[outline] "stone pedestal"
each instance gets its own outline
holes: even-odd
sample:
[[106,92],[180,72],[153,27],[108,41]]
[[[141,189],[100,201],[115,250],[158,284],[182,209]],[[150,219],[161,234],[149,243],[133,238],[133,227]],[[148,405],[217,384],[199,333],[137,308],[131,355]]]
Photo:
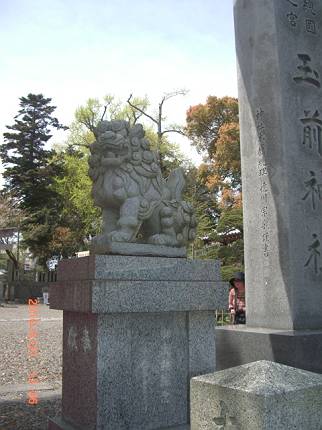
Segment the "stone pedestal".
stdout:
[[50,288],[50,303],[52,308],[64,310],[63,359],[63,415],[59,422],[52,421],[48,426],[51,430],[71,427],[75,429],[126,430],[159,429],[186,425],[189,421],[189,382],[191,377],[215,370],[214,310],[226,306],[228,289],[220,280],[218,263],[211,261],[193,261],[184,259],[119,256],[92,256],[60,262],[58,270],[58,282]]
[[294,430],[299,429],[314,430],[321,429],[322,417],[322,376],[317,374],[267,361],[258,361],[211,374],[193,378],[191,382],[191,430],[212,430],[216,428],[236,430]]

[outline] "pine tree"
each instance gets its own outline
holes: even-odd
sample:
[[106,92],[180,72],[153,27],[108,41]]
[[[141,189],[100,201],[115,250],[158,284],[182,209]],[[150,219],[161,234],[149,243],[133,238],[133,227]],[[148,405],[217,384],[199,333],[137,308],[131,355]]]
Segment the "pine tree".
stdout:
[[15,117],[15,123],[11,126],[7,126],[8,132],[4,133],[4,142],[0,147],[0,154],[5,170],[3,175],[5,180],[4,189],[10,192],[19,202],[20,207],[34,212],[36,208],[43,207],[50,194],[49,188],[54,167],[49,162],[53,152],[49,149],[45,149],[45,145],[52,136],[51,129],[65,129],[52,114],[56,108],[50,105],[51,99],[45,97],[41,94],[36,95],[28,93],[28,97],[20,97],[20,109]]
[[28,94],[28,97],[20,97],[20,109],[15,117],[15,123],[11,126],[7,126],[8,132],[4,133],[4,142],[0,147],[0,156],[5,169],[3,176],[5,180],[4,191],[10,194],[26,215],[25,220],[22,226],[24,241],[43,263],[49,255],[48,245],[58,221],[59,209],[59,198],[57,201],[57,194],[53,188],[53,177],[59,175],[60,165],[52,161],[55,152],[45,147],[51,137],[52,129],[67,129],[52,115],[56,108],[50,105],[51,99],[45,97],[41,94]]

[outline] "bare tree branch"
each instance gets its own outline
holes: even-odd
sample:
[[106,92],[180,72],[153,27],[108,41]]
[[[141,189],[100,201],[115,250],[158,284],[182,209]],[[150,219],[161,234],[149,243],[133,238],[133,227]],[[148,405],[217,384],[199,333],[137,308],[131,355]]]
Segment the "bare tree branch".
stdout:
[[131,93],[128,99],[127,98],[127,103],[134,109],[135,109],[141,113],[143,115],[147,117],[153,121],[154,123],[158,124],[158,121],[154,118],[148,114],[143,110],[137,106],[131,103],[132,94]]
[[164,102],[166,99],[166,97],[164,96],[159,104],[159,112],[162,113],[162,109]]
[[18,270],[18,261],[16,257],[11,250],[6,249],[5,251],[8,256],[13,263],[16,270],[17,268]]
[[87,144],[75,143],[71,146],[82,147],[89,149],[87,148],[89,148],[91,144],[89,143]]
[[[134,109],[139,112],[146,117],[153,121],[157,125],[158,147],[161,171],[163,166],[163,162],[160,150],[162,142],[162,137],[164,134],[173,132],[186,136],[185,132],[180,128],[175,126],[169,126],[172,128],[162,131],[162,122],[165,120],[162,116],[164,102],[175,96],[180,95],[186,95],[188,91],[184,89],[180,89],[169,93],[165,93],[162,98],[158,106],[158,110],[157,119],[154,117],[148,114],[142,109],[137,106],[131,102],[132,94],[128,97],[127,103]],[[134,123],[136,122],[137,118]]]
[[103,121],[105,115],[107,110],[108,105],[107,103],[104,107],[104,110],[102,115],[100,121]]
[[183,130],[177,129],[167,129],[169,130],[165,130],[161,132],[161,135],[165,135],[163,134],[174,132],[184,136],[187,136],[185,132]]
[[165,100],[167,100],[178,95],[188,95],[186,94],[190,91],[189,90],[183,89],[178,89],[180,90],[176,90],[168,93],[165,93],[164,98],[165,96]]

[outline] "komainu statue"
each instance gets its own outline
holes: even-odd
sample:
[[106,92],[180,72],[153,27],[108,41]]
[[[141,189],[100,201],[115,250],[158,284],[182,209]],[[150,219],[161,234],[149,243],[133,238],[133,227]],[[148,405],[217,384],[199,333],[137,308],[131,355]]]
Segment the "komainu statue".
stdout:
[[158,254],[158,249],[172,248],[176,257],[175,249],[184,249],[188,242],[196,237],[196,219],[191,204],[182,200],[182,194],[185,184],[182,168],[174,169],[166,181],[162,176],[158,156],[156,152],[150,149],[150,144],[145,135],[142,125],[138,124],[131,126],[128,122],[121,120],[101,121],[95,129],[96,141],[90,146],[91,156],[89,160],[89,174],[93,182],[92,193],[95,204],[103,209],[103,233],[92,240],[91,250],[95,253],[113,253],[113,248],[117,253],[167,255],[163,253]]

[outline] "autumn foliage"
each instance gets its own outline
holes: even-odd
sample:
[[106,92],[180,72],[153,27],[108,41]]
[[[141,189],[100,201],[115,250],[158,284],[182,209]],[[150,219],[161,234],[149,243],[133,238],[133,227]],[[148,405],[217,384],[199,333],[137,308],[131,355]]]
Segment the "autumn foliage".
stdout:
[[[216,233],[218,241],[222,241],[222,237],[228,238],[233,232],[236,243],[232,244],[229,240],[225,241],[225,246],[218,251],[217,258],[221,259],[228,277],[232,271],[242,268],[243,260],[242,226],[241,160],[240,153],[239,120],[238,115],[238,102],[237,98],[227,97],[219,98],[215,96],[209,96],[205,103],[190,107],[187,113],[187,121],[186,132],[195,147],[204,157],[204,163],[198,168],[198,179],[208,190],[215,200],[213,212],[214,216],[213,229]],[[240,232],[236,236],[236,231]]]

